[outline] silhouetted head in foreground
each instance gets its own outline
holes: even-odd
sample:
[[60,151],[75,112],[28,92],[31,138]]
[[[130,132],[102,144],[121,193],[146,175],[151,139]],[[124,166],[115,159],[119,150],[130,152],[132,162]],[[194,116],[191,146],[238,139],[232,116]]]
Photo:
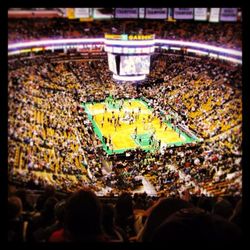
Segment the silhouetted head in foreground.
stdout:
[[241,240],[241,230],[235,225],[218,216],[206,213],[202,210],[198,208],[188,208],[186,209],[182,209],[173,214],[163,222],[160,226],[156,228],[152,237],[152,241],[167,241],[176,240],[183,241],[191,240],[200,241],[223,240],[227,241],[230,240]]
[[67,202],[65,208],[65,229],[69,235],[70,240],[75,241],[101,241],[102,232],[101,229],[101,204],[98,198],[92,191],[88,190],[79,190],[72,195]]
[[149,215],[142,233],[141,237],[141,241],[150,241],[153,233],[156,228],[165,220],[172,214],[179,210],[183,208],[189,208],[194,206],[190,203],[181,199],[169,198],[165,198],[161,200],[154,205]]

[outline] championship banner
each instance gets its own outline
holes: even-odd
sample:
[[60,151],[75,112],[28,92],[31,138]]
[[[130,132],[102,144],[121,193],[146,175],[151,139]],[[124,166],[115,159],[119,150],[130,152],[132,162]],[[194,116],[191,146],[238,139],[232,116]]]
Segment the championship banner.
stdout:
[[96,19],[109,19],[113,18],[113,11],[111,7],[111,9],[99,8],[93,8],[93,18]]
[[89,18],[90,16],[90,12],[89,8],[75,8],[75,18]]
[[146,8],[145,14],[145,18],[152,19],[166,19],[167,17],[167,13],[168,9],[166,8]]
[[195,8],[194,13],[194,20],[205,21],[207,20],[207,8]]
[[220,19],[220,21],[229,21],[236,22],[237,20],[237,8],[221,8]]
[[193,19],[194,11],[194,9],[192,8],[174,8],[174,19]]
[[219,22],[219,18],[220,8],[211,8],[210,10],[210,14],[209,21],[212,22]]
[[118,18],[138,18],[139,13],[138,8],[116,8],[115,11],[115,17]]
[[75,19],[75,9],[73,8],[67,8],[66,13],[67,13],[67,17],[70,19]]

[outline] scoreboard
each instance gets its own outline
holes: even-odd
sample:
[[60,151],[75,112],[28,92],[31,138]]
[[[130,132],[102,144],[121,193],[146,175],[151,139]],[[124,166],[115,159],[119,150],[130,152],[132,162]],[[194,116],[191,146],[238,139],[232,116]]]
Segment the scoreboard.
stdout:
[[118,34],[105,34],[105,51],[109,53],[122,54],[146,54],[153,53],[154,51],[154,47],[155,43],[154,39],[155,35],[138,35]]
[[114,46],[106,46],[105,49],[106,52],[117,54],[149,54],[154,52],[154,47],[150,46],[140,47],[132,47]]
[[150,60],[150,55],[127,55],[123,55],[125,56],[121,56],[120,67],[120,72],[119,70],[120,75],[132,75],[149,74]]
[[136,35],[132,34],[105,34],[105,50],[108,54],[108,60],[109,68],[113,73],[113,78],[117,80],[132,81],[137,81],[145,79],[147,74],[149,74],[150,64],[150,54],[154,53],[155,47],[155,34],[144,35],[140,34]]

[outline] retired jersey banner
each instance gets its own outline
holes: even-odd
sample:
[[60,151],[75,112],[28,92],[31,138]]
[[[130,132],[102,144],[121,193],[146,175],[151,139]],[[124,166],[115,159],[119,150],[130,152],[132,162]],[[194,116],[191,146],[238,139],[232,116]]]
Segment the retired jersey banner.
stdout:
[[168,9],[166,8],[146,8],[145,17],[145,18],[152,19],[166,19],[167,17],[167,13]]
[[138,18],[139,13],[139,9],[137,8],[116,8],[115,11],[115,17],[118,18]]
[[210,10],[210,14],[209,21],[212,22],[219,22],[219,18],[220,8],[211,8]]
[[139,8],[139,18],[145,18],[145,8]]
[[90,14],[90,12],[89,8],[75,8],[75,17],[78,18],[89,18]]
[[221,8],[220,19],[220,21],[235,21],[233,22],[237,21],[237,8]]
[[111,8],[93,8],[93,18],[96,19],[109,19],[113,18],[113,9]]
[[207,8],[195,8],[194,13],[194,19],[197,20],[202,21],[206,21],[207,19]]
[[177,19],[193,19],[194,11],[194,9],[192,8],[174,8],[174,18]]

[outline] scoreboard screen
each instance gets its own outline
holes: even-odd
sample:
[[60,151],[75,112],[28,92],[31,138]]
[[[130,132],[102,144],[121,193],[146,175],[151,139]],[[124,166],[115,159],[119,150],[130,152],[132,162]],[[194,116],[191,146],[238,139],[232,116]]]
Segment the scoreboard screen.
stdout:
[[115,58],[116,56],[110,53],[108,53],[108,60],[109,70],[113,72],[115,74],[117,74],[116,58]]
[[150,62],[150,55],[141,55],[135,56],[125,55],[120,57],[120,75],[136,75],[149,74]]

